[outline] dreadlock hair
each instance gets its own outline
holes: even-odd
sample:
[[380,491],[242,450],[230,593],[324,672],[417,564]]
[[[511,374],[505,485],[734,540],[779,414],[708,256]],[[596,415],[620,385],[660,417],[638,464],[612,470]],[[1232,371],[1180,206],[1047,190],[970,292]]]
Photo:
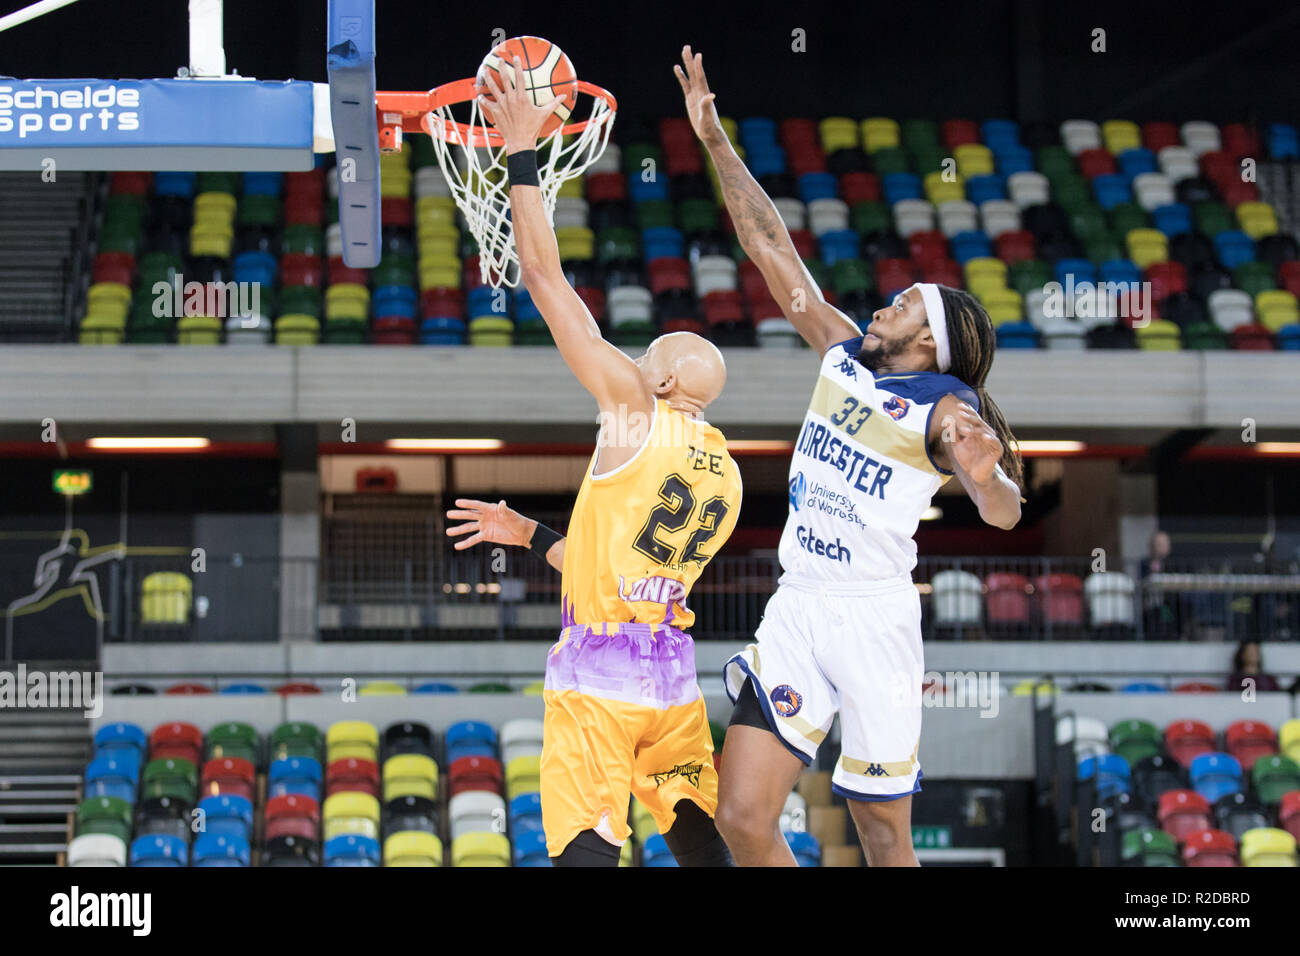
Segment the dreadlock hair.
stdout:
[[968,292],[941,285],[939,289],[946,316],[951,364],[948,373],[970,386],[979,398],[979,415],[989,425],[1004,446],[1000,464],[1005,474],[1019,486],[1023,487],[1023,467],[1018,444],[1004,416],[985,388],[985,382],[993,360],[996,344],[995,332],[990,317],[977,299]]

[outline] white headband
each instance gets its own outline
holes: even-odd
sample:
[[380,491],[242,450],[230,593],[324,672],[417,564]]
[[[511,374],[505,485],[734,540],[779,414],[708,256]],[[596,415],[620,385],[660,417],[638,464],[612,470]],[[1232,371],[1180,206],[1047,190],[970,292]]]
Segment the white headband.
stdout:
[[944,374],[949,370],[951,362],[948,331],[946,321],[946,314],[938,284],[932,283],[915,283],[913,287],[920,292],[934,340],[936,344],[936,358],[939,371]]

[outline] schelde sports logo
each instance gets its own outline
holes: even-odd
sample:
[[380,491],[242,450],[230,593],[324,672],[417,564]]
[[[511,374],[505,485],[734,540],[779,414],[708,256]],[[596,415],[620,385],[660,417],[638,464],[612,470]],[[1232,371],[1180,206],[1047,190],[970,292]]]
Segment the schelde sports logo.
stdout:
[[19,140],[40,132],[68,133],[105,132],[125,132],[138,130],[140,125],[140,90],[115,84],[89,84],[79,87],[46,88],[42,86],[16,87],[12,84],[0,84],[0,134],[12,133],[16,128]]
[[784,717],[791,717],[798,713],[802,705],[802,696],[787,684],[783,684],[773,689],[769,695],[773,706],[778,715]]
[[910,407],[910,403],[907,399],[897,396],[892,396],[883,403],[882,408],[895,420],[899,420],[906,414]]
[[796,511],[800,510],[806,494],[806,482],[802,472],[798,472],[789,482],[789,501],[792,508]]

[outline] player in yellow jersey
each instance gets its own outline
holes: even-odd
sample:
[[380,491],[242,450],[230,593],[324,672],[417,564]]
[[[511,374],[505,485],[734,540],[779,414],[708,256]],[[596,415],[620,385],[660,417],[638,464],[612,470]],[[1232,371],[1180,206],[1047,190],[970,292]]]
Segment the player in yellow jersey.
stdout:
[[596,450],[577,496],[565,543],[530,528],[531,545],[553,562],[562,550],[563,631],[547,660],[541,785],[542,813],[549,854],[556,865],[616,865],[630,830],[627,819],[631,793],[646,804],[681,865],[731,865],[730,854],[713,824],[717,785],[705,706],[696,678],[693,641],[687,632],[695,617],[685,603],[695,579],[733,531],[740,508],[741,482],[722,433],[701,418],[702,410],[721,392],[726,376],[721,352],[703,338],[685,332],[659,337],[636,362],[605,341],[586,307],[566,281],[538,187],[535,146],[541,127],[561,99],[539,108],[525,89],[518,60],[513,73],[503,70],[504,90],[487,74],[490,94],[479,101],[506,143],[513,228],[523,280],[568,366],[598,402],[602,422]]

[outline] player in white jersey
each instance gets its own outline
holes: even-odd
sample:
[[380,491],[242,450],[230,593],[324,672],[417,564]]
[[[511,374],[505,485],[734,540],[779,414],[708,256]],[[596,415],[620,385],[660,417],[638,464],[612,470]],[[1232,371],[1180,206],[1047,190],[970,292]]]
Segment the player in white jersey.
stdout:
[[776,209],[733,150],[720,124],[698,55],[686,47],[677,73],[692,124],[711,156],[739,239],[787,317],[822,359],[819,377],[791,460],[789,513],[779,549],[783,573],[752,644],[726,663],[725,682],[735,706],[721,759],[717,824],[739,865],[794,865],[794,859],[778,828],[782,808],[805,765],[812,762],[838,711],[841,723],[841,754],[832,777],[834,791],[846,798],[870,865],[918,865],[911,843],[911,795],[919,791],[919,745],[923,672],[919,594],[910,577],[917,557],[913,536],[934,492],[955,474],[988,524],[1008,530],[1019,521],[1021,466],[1007,423],[983,387],[996,347],[992,323],[978,301],[965,292],[931,284],[915,284],[875,313],[864,335],[853,321],[826,302],[805,268]]

